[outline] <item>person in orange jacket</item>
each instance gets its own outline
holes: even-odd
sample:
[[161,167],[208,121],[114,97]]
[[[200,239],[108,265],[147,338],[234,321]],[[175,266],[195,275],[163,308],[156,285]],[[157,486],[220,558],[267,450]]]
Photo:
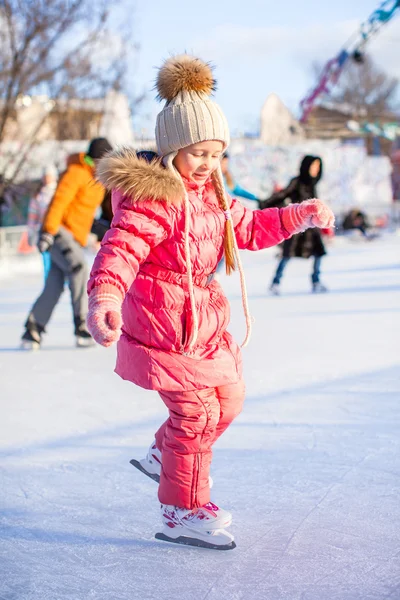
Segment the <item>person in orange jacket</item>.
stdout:
[[95,162],[113,148],[105,138],[96,138],[91,141],[87,152],[74,155],[69,159],[67,169],[60,179],[44,219],[38,243],[40,253],[51,251],[51,267],[44,289],[32,307],[25,324],[25,331],[22,337],[22,347],[28,349],[37,349],[41,346],[42,335],[63,292],[66,279],[70,289],[75,333],[77,346],[92,346],[93,340],[86,327],[87,305],[86,284],[88,277],[88,269],[83,250],[87,243],[96,210],[103,201],[105,193],[104,187],[95,180]]

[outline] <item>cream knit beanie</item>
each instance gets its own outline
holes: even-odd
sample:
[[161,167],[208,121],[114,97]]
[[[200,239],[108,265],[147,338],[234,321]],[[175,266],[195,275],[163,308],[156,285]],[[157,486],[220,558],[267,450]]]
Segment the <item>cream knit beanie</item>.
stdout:
[[189,145],[203,141],[216,140],[223,142],[225,150],[228,145],[230,137],[227,121],[220,107],[210,98],[210,94],[215,90],[215,81],[213,77],[211,67],[200,59],[185,54],[167,59],[159,71],[156,84],[158,94],[158,98],[167,100],[165,106],[157,118],[155,133],[158,151],[161,156],[165,156]]

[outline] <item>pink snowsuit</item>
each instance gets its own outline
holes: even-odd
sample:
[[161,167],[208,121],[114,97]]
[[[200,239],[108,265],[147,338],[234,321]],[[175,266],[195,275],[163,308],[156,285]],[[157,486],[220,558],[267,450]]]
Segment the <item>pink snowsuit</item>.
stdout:
[[[158,496],[162,503],[191,508],[201,506],[210,501],[208,479],[211,458],[211,446],[241,410],[244,394],[240,348],[227,331],[230,315],[229,304],[218,282],[210,278],[223,254],[223,238],[225,219],[211,181],[201,187],[185,182],[190,205],[190,254],[199,327],[197,342],[188,354],[188,334],[192,325],[186,271],[184,240],[185,216],[183,201],[170,191],[179,189],[174,174],[157,164],[147,164],[130,154],[115,154],[101,180],[106,186],[113,189],[112,197],[114,217],[110,231],[106,234],[93,265],[88,286],[89,294],[95,286],[106,286],[124,297],[122,308],[122,335],[118,343],[116,371],[121,377],[147,389],[157,390],[169,409],[170,417],[156,434],[157,447],[162,451],[162,471]],[[239,249],[259,250],[278,244],[292,234],[282,226],[281,209],[248,210],[235,200],[229,199]]]

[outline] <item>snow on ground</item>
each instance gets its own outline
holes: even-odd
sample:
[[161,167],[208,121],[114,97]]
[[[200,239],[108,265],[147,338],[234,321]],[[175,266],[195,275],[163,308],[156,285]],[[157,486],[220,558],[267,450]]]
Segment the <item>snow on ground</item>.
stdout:
[[[263,600],[398,600],[400,596],[400,438],[399,318],[400,304],[399,238],[389,236],[370,242],[336,242],[324,264],[323,281],[331,288],[330,294],[314,296],[309,293],[310,262],[296,260],[288,265],[281,298],[268,297],[267,290],[276,261],[276,250],[244,254],[251,310],[256,320],[250,345],[244,352],[247,398],[243,413],[215,446],[212,474],[214,479],[213,500],[234,513],[232,529],[238,545],[234,551],[219,552],[169,545],[153,539],[159,524],[156,484],[131,467],[129,458],[142,456],[166,413],[157,395],[124,382],[113,373],[115,349],[74,350],[68,294],[55,312],[42,351],[28,354],[17,350],[23,321],[41,285],[38,258],[32,257],[0,280],[1,449],[0,600]],[[222,280],[232,304],[232,332],[242,339],[244,328],[238,278]]]

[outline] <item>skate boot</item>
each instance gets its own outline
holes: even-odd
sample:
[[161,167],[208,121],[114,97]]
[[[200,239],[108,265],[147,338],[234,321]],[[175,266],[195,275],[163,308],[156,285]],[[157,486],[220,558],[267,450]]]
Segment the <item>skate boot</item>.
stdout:
[[273,282],[269,288],[272,295],[279,296],[280,294],[280,289],[279,284],[274,283]]
[[95,342],[88,330],[85,321],[80,318],[75,318],[74,317],[76,346],[82,348],[87,347],[91,347],[95,345]]
[[236,547],[233,536],[224,529],[231,524],[232,518],[230,513],[222,509],[211,503],[209,503],[199,508],[191,509],[181,508],[170,505],[161,505],[161,513],[164,526],[163,530],[155,535],[156,539],[174,543],[219,550],[228,550]]
[[328,288],[321,283],[320,282],[316,282],[312,284],[312,293],[326,293],[328,290]]
[[[139,460],[133,459],[129,462],[139,470],[146,475],[158,483],[160,482],[161,469],[162,463],[162,456],[161,451],[157,449],[155,440],[151,445],[145,458]],[[209,486],[211,489],[213,485],[213,481],[210,475],[209,480]]]
[[25,324],[25,331],[21,339],[21,349],[28,350],[36,350],[40,349],[42,338],[42,334],[44,331],[44,327],[38,324],[35,320],[32,314],[30,314]]
[[161,468],[162,463],[161,460],[161,452],[157,448],[155,442],[153,442],[148,451],[146,457],[140,460],[133,459],[129,462],[143,473],[158,483],[160,482]]

